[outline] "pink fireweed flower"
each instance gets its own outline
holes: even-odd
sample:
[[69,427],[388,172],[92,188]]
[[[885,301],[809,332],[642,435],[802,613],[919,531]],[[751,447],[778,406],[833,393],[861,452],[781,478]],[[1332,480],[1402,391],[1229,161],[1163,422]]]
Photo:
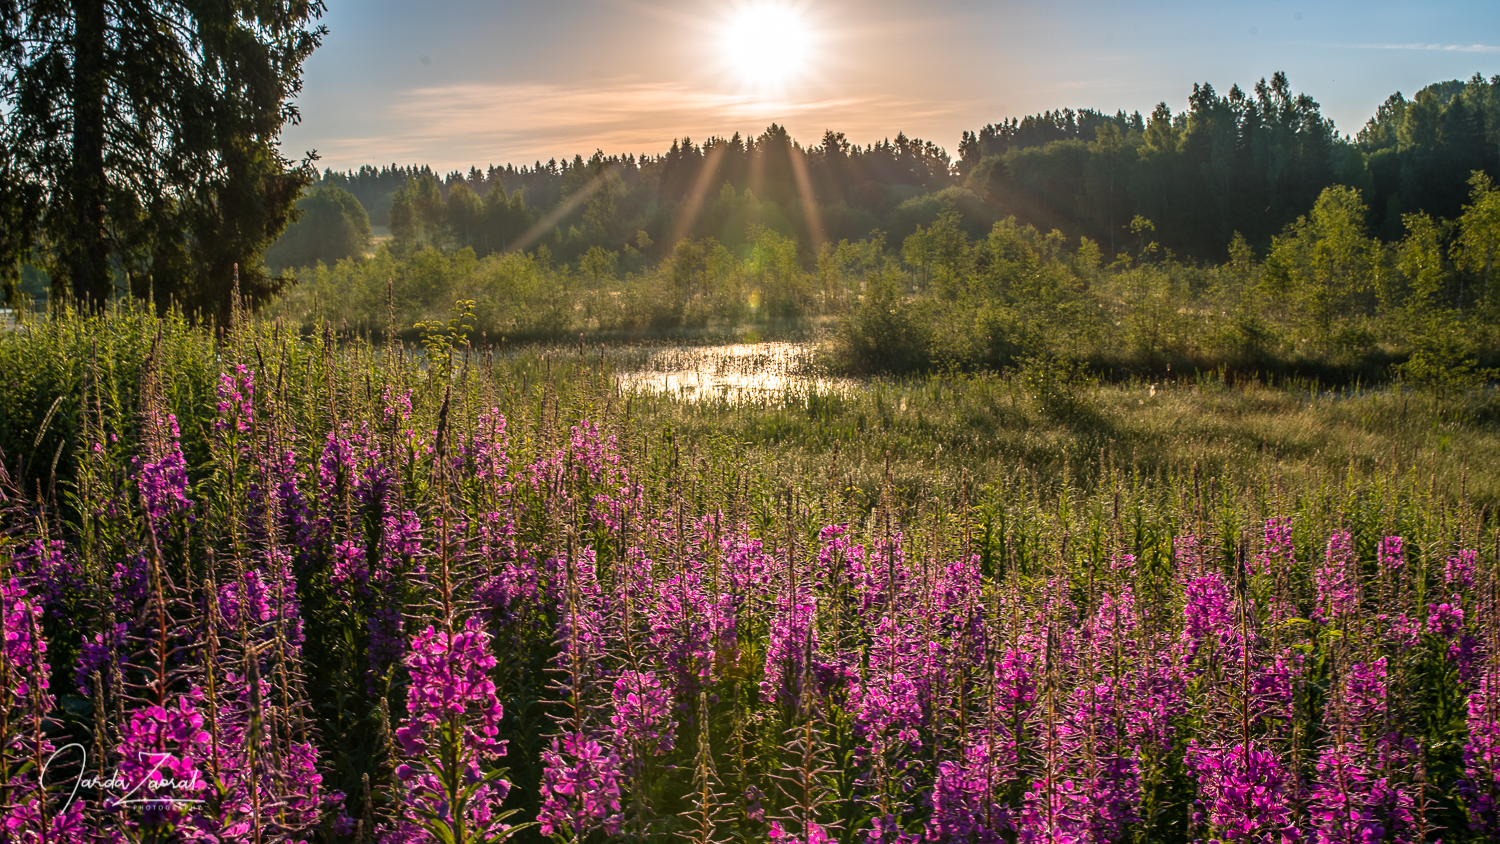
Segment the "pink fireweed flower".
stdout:
[[296,590],[296,582],[285,556],[278,553],[278,557],[270,561],[278,571],[246,570],[238,581],[230,580],[219,587],[219,611],[226,625],[235,629],[243,625],[254,639],[266,639],[274,636],[277,625],[281,625],[283,634],[292,646],[300,647],[304,639],[303,626]]
[[408,693],[408,720],[395,734],[406,754],[415,755],[425,752],[431,739],[431,731],[450,720],[460,723],[465,743],[481,762],[505,754],[505,743],[497,739],[503,711],[489,673],[498,663],[489,650],[489,637],[476,618],[469,618],[461,630],[451,633],[430,626],[414,638],[405,662],[411,673],[411,683]]
[[1292,537],[1291,519],[1274,517],[1266,521],[1263,530],[1263,549],[1255,558],[1251,573],[1255,575],[1269,575],[1278,567],[1289,567],[1295,563],[1295,547]]
[[67,552],[64,541],[39,538],[22,547],[15,556],[16,567],[31,594],[39,596],[48,614],[54,618],[64,618],[67,614],[67,603],[84,589],[85,581],[73,556]]
[[1193,534],[1184,534],[1174,538],[1173,545],[1173,554],[1175,562],[1175,568],[1189,576],[1199,576],[1204,570],[1205,566],[1204,559],[1205,555],[1204,542],[1201,538]]
[[1500,667],[1490,665],[1467,700],[1467,725],[1469,734],[1463,753],[1465,778],[1460,787],[1468,807],[1471,829],[1492,840],[1500,834]]
[[190,512],[192,504],[188,496],[189,482],[186,463],[180,448],[180,435],[176,415],[168,415],[166,419],[167,436],[163,453],[146,455],[135,460],[137,485],[145,504],[147,515],[154,521]]
[[1037,691],[1036,676],[1037,669],[1035,655],[1014,648],[1006,650],[996,667],[996,699],[995,704],[997,711],[1023,718],[1029,714],[1036,700]]
[[471,440],[461,446],[464,455],[473,464],[477,478],[493,482],[505,481],[509,464],[507,421],[497,406],[480,414],[474,435]]
[[610,835],[618,834],[622,819],[620,797],[620,760],[614,752],[579,734],[571,733],[553,741],[552,747],[541,754],[544,770],[541,790],[542,804],[538,817],[540,832],[544,835],[563,834],[583,841],[593,830],[601,830]]
[[1446,560],[1444,568],[1444,580],[1449,589],[1462,592],[1472,589],[1477,565],[1477,552],[1473,550],[1460,550],[1458,554]]
[[803,833],[797,834],[787,831],[779,821],[772,820],[769,831],[769,840],[774,844],[835,844],[837,839],[829,835],[825,829],[817,823],[811,822],[806,823]]
[[477,836],[477,840],[494,840],[511,832],[499,807],[511,788],[506,779],[485,779],[484,769],[506,752],[505,743],[497,738],[503,713],[490,673],[498,663],[490,651],[490,638],[476,618],[469,618],[459,631],[438,630],[431,626],[414,638],[405,661],[411,675],[407,706],[409,716],[395,734],[405,758],[394,771],[406,796],[394,829],[386,831],[385,841],[413,844],[446,840],[430,831],[432,822],[451,834],[462,826]]
[[1017,821],[1018,839],[1023,844],[1091,844],[1088,821],[1090,793],[1071,779],[1054,779],[1049,783],[1044,776],[1034,780],[1024,797]]
[[1133,821],[1142,796],[1139,761],[1126,731],[1130,711],[1135,705],[1135,700],[1122,701],[1121,694],[1131,691],[1127,681],[1108,678],[1101,682],[1080,684],[1072,690],[1061,723],[1056,725],[1057,749],[1062,752],[1053,778],[1067,783],[1064,791],[1074,790],[1083,800],[1065,812],[1076,825],[1072,829],[1088,841],[1106,842],[1118,840],[1126,824]]
[[864,682],[856,681],[849,690],[849,708],[854,718],[856,734],[865,740],[863,752],[876,756],[893,749],[913,749],[921,746],[920,728],[925,720],[921,699],[921,638],[912,626],[899,624],[888,616],[882,619],[876,630],[870,654],[870,666]]
[[1459,597],[1455,595],[1450,602],[1438,604],[1428,604],[1429,614],[1427,621],[1427,633],[1450,639],[1462,630],[1464,622],[1464,613]]
[[[0,795],[0,840],[23,842],[47,841],[68,844],[90,840],[82,823],[82,803],[66,799],[67,795],[50,794],[38,771],[25,765],[25,761],[36,756],[48,759],[59,750],[44,734],[51,720],[44,715],[54,707],[55,697],[48,691],[50,667],[46,660],[47,644],[39,635],[42,611],[29,597],[19,579],[0,580],[0,622],[3,626],[3,640],[0,644],[0,681],[5,684],[0,696],[0,750],[6,763],[5,786]],[[41,734],[35,729],[37,716],[43,719],[44,729]]]
[[1238,631],[1233,623],[1232,602],[1228,587],[1217,573],[1212,572],[1189,579],[1183,586],[1184,610],[1184,625],[1182,633],[1184,662],[1192,662],[1204,646],[1216,650],[1239,641]]
[[1333,534],[1328,541],[1324,559],[1314,574],[1318,597],[1318,605],[1313,616],[1322,623],[1333,623],[1349,615],[1356,607],[1358,596],[1353,572],[1354,554],[1351,535],[1342,530]]
[[847,525],[825,525],[819,532],[819,546],[816,569],[819,576],[830,585],[851,586],[863,578],[864,570],[864,547],[853,543]]
[[626,671],[615,682],[612,695],[615,707],[610,723],[616,730],[617,743],[632,757],[638,752],[650,755],[662,755],[673,750],[676,724],[670,717],[671,695],[669,690],[663,688],[655,675],[648,671]]
[[1359,746],[1347,743],[1341,746],[1331,744],[1322,751],[1316,764],[1316,782],[1308,798],[1308,808],[1313,822],[1312,839],[1315,844],[1344,844],[1348,842],[1378,842],[1383,838],[1384,828],[1375,813],[1369,793],[1373,784],[1371,772],[1364,766]]
[[1345,704],[1350,723],[1361,726],[1380,726],[1386,714],[1388,702],[1387,698],[1388,660],[1383,656],[1369,663],[1355,663],[1349,669],[1346,680]]
[[905,832],[901,827],[899,820],[895,814],[876,815],[872,822],[872,826],[864,834],[865,841],[869,844],[914,844],[921,840],[920,836]]
[[111,795],[105,808],[125,811],[131,825],[145,830],[168,827],[186,822],[191,826],[201,825],[190,820],[210,790],[205,763],[211,756],[211,738],[199,709],[204,693],[196,689],[186,695],[181,695],[169,706],[146,706],[132,713],[117,749],[120,776],[126,785],[127,793]]
[[916,579],[905,557],[902,535],[898,533],[875,544],[865,561],[862,579],[856,586],[861,599],[861,611],[867,618],[874,618],[879,613],[901,607],[903,600],[912,597]]
[[1224,843],[1297,844],[1299,836],[1293,825],[1293,780],[1285,770],[1279,757],[1274,752],[1237,744],[1226,746],[1203,746],[1194,740],[1189,742],[1186,757],[1188,769],[1196,776],[1200,791],[1193,812],[1193,822],[1212,831],[1212,839]]
[[549,596],[557,602],[558,618],[556,641],[559,646],[554,665],[570,673],[576,668],[580,676],[593,676],[602,671],[607,663],[605,657],[610,645],[605,619],[608,613],[610,596],[606,595],[598,580],[594,549],[588,547],[571,562],[561,558],[553,558],[546,563],[548,575],[546,585]]
[[671,679],[680,693],[708,680],[723,668],[718,658],[722,650],[728,653],[736,639],[736,597],[724,592],[715,597],[699,571],[685,568],[657,585],[653,603],[647,608],[651,644],[671,673]]
[[1184,672],[1178,659],[1170,654],[1163,654],[1156,658],[1158,664],[1149,668],[1135,670],[1126,681],[1133,684],[1132,698],[1124,711],[1126,737],[1133,746],[1150,753],[1165,753],[1171,747],[1175,733],[1174,720],[1188,709]]
[[383,520],[380,546],[382,566],[376,568],[372,573],[374,579],[379,582],[386,582],[397,578],[396,570],[391,566],[409,563],[421,569],[420,558],[423,552],[423,530],[418,513],[408,510],[398,515],[386,515]]
[[79,658],[74,670],[74,681],[77,692],[84,697],[91,697],[95,692],[93,675],[97,672],[103,682],[108,683],[111,675],[111,666],[118,662],[129,634],[129,625],[118,621],[113,628],[89,636],[85,635],[80,647]]
[[40,636],[42,610],[30,597],[21,582],[14,577],[0,583],[0,617],[4,626],[3,656],[11,685],[1,693],[8,696],[10,706],[26,706],[30,695],[38,689],[45,697],[46,708],[51,707],[51,697],[47,692],[49,671],[38,669],[45,664],[47,644]]
[[813,622],[816,611],[816,598],[805,594],[795,596],[784,594],[778,597],[776,610],[772,618],[766,651],[764,676],[759,686],[762,702],[792,704],[799,698],[805,670],[811,670],[812,666],[805,665],[808,655],[816,653],[818,646],[818,634]]
[[1380,622],[1382,637],[1387,645],[1399,652],[1410,650],[1419,643],[1422,629],[1421,622],[1404,614],[1387,615],[1382,613],[1375,616],[1376,621]]
[[945,761],[940,763],[931,795],[932,813],[925,828],[925,838],[930,842],[966,842],[970,844],[996,844],[1004,840],[1003,833],[1012,829],[1011,813],[999,795],[1017,778],[1015,743],[1011,736],[998,729],[994,737],[983,735],[969,745],[961,762]]
[[330,579],[345,597],[352,597],[350,586],[362,587],[368,582],[370,575],[364,547],[356,542],[346,540],[336,544],[333,550],[333,559]]
[[1381,570],[1391,574],[1396,574],[1404,570],[1406,564],[1404,539],[1399,536],[1387,536],[1380,541],[1377,552],[1377,560]]
[[488,618],[496,624],[508,624],[523,616],[539,595],[539,580],[536,567],[523,558],[519,563],[509,562],[498,564],[489,578],[480,583],[476,590],[475,596]]
[[219,400],[217,407],[218,417],[212,425],[216,431],[233,431],[237,433],[247,433],[251,431],[254,418],[254,371],[239,363],[233,373],[225,372],[220,374],[217,392]]

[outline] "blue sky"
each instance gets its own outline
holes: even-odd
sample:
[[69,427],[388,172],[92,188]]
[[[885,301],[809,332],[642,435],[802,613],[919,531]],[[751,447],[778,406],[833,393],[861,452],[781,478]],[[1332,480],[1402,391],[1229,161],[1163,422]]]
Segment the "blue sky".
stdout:
[[[1143,3],[1066,0],[1044,4],[974,0],[700,0],[554,0],[524,3],[471,0],[328,0],[328,37],[305,66],[301,124],[284,131],[283,152],[294,159],[316,148],[325,166],[342,169],[369,163],[429,164],[441,171],[592,153],[660,153],[677,137],[757,133],[774,120],[804,143],[816,143],[829,127],[863,145],[904,132],[955,151],[962,131],[1006,118],[1062,107],[1147,111],[1163,100],[1176,112],[1184,108],[1193,83],[1207,81],[1221,92],[1285,70],[1294,89],[1311,94],[1341,131],[1353,134],[1391,92],[1411,93],[1434,81],[1500,74],[1500,2],[1337,2],[1302,0]],[[740,71],[723,60],[740,14],[759,3],[779,4],[811,43],[793,77],[773,84]]]

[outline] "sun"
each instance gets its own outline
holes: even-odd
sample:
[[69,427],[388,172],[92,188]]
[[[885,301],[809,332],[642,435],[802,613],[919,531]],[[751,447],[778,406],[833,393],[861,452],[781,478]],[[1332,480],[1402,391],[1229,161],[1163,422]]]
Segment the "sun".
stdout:
[[721,31],[722,56],[729,70],[744,87],[764,93],[778,93],[805,75],[809,70],[816,41],[812,27],[799,10],[790,4],[773,2],[757,2],[737,7],[725,22]]

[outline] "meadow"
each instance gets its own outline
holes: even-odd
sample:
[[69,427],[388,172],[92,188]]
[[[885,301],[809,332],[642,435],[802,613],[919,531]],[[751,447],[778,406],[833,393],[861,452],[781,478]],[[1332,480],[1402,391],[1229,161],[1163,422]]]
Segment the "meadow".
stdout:
[[1221,377],[1101,384],[1042,361],[1008,373],[874,380],[853,391],[807,389],[747,402],[621,390],[618,371],[638,353],[575,347],[500,353],[457,329],[429,329],[422,348],[375,344],[326,324],[310,335],[241,312],[217,333],[122,306],[98,317],[55,313],[0,336],[4,495],[0,753],[7,841],[807,841],[1491,841],[1500,827],[1500,691],[1494,402],[1483,388],[1447,398],[1412,391],[1225,382]]

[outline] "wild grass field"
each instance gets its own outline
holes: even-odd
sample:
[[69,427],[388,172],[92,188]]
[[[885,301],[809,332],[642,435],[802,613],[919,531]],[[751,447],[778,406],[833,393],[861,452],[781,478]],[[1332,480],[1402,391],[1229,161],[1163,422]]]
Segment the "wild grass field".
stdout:
[[5,465],[0,736],[7,835],[17,840],[627,841],[1490,841],[1500,830],[1500,699],[1494,396],[1482,389],[1440,399],[1422,393],[1191,380],[1101,385],[1043,360],[1009,373],[885,380],[736,401],[622,390],[618,370],[640,353],[570,347],[497,354],[453,330],[429,330],[424,349],[378,346],[327,325],[308,336],[245,314],[218,333],[126,308],[95,317],[56,314],[0,336],[0,421]]

